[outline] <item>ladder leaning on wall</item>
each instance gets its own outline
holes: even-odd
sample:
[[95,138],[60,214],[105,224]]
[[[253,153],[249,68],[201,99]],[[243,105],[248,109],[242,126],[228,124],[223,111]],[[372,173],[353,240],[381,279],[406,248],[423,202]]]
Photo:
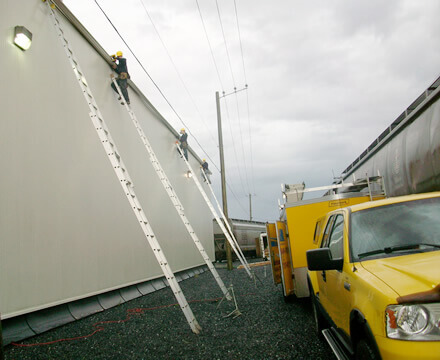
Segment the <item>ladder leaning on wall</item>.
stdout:
[[[184,208],[178,197],[178,196],[170,182],[154,152],[134,112],[125,100],[124,104],[127,111],[149,155],[149,158],[161,182],[177,212],[193,241],[203,258],[227,300],[232,300],[232,298],[214,266],[213,265],[207,253],[198,237],[185,214]],[[112,80],[118,92],[119,96],[123,97],[121,90],[114,76],[112,76]]]
[[192,177],[196,185],[208,206],[221,229],[225,235],[227,240],[236,254],[239,260],[248,274],[252,280],[253,276],[251,269],[244,256],[235,237],[223,212],[220,208],[220,206],[204,171],[201,169],[203,175],[211,191],[219,209],[223,217],[224,223],[228,225],[229,232],[225,227],[222,220],[219,217],[216,211],[207,195],[199,181],[190,164],[186,159],[181,148],[180,148],[179,144],[175,144],[181,156],[185,162],[188,169],[193,175]]
[[88,86],[83,73],[80,68],[77,60],[66,38],[55,13],[54,6],[50,1],[46,1],[49,11],[50,17],[57,31],[59,39],[62,43],[79,85],[88,104],[90,109],[89,115],[96,130],[110,162],[123,189],[129,203],[160,266],[192,330],[196,334],[200,332],[201,328],[196,319],[164,254],[158,242],[134,191],[134,187],[129,175],[125,167],[96,102]]
[[[229,231],[230,236],[235,244],[236,248],[237,246],[238,251],[246,264],[248,269],[248,275],[251,271],[251,268],[247,262],[243,253],[234,234],[228,221],[222,209],[214,192],[210,182],[205,172],[202,167],[201,171],[203,176],[207,184],[216,203],[217,207],[218,210],[223,219],[224,223]],[[246,268],[247,267],[243,264],[244,268]],[[222,231],[225,233],[225,230]]]

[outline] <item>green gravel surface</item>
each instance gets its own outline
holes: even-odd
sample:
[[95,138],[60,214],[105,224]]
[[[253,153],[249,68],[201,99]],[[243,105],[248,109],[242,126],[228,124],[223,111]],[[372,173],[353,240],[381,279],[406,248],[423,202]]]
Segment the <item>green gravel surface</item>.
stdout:
[[[230,272],[219,265],[218,271],[226,286],[233,286],[241,316],[235,318],[225,317],[235,309],[233,302],[224,301],[218,306],[222,294],[211,273],[207,271],[192,278],[179,282],[195,316],[202,327],[202,332],[198,336],[192,333],[180,308],[175,305],[176,301],[170,289],[166,288],[116,307],[23,341],[19,344],[41,344],[58,340],[89,336],[84,338],[58,342],[53,344],[24,347],[9,345],[5,348],[5,359],[28,359],[32,360],[45,359],[304,359],[335,359],[326,343],[316,337],[311,307],[308,299],[295,299],[287,303],[282,295],[281,287],[273,284],[270,266],[255,267],[254,271],[260,280],[255,284],[247,275],[245,271],[236,268]],[[100,322],[111,322],[94,325]]]

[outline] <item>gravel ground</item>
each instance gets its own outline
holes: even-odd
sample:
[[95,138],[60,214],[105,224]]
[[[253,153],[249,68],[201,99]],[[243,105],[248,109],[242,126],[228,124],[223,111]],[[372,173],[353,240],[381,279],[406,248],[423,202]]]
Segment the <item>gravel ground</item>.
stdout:
[[[256,285],[249,278],[244,270],[236,268],[232,271],[228,271],[219,264],[218,271],[226,286],[233,285],[239,309],[242,315],[236,318],[224,317],[235,309],[233,302],[224,302],[217,308],[222,294],[211,273],[207,271],[193,278],[182,281],[180,284],[193,312],[203,329],[198,336],[192,333],[179,307],[175,305],[176,301],[170,289],[166,288],[149,295],[131,301],[111,309],[50,331],[22,342],[19,344],[30,344],[51,342],[55,340],[73,338],[90,335],[97,329],[103,329],[88,337],[46,345],[27,347],[20,347],[9,345],[5,348],[5,359],[147,359],[331,359],[335,359],[325,341],[318,339],[314,331],[313,314],[308,300],[296,300],[286,303],[282,295],[281,286],[273,284],[270,266],[255,267],[254,271],[260,280]],[[94,327],[97,322],[111,322],[101,324]],[[128,320],[123,322],[112,322],[118,320]]]

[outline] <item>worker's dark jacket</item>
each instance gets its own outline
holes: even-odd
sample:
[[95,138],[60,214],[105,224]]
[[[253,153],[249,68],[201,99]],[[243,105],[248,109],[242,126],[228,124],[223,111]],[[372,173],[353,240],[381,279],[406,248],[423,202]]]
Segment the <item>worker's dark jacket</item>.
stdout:
[[116,64],[117,66],[115,70],[119,75],[119,78],[122,79],[130,78],[128,74],[128,71],[126,59],[121,57],[118,57],[118,63]]
[[187,148],[188,146],[187,139],[188,135],[185,133],[183,133],[180,137],[179,141],[180,141],[182,148]]

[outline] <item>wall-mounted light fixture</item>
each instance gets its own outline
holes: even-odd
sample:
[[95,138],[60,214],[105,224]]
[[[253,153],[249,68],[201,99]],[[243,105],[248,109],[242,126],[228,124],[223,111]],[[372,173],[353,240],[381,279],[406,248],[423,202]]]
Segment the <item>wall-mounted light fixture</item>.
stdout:
[[32,40],[32,33],[27,29],[23,26],[16,26],[14,32],[14,44],[23,50],[27,50],[31,46]]
[[190,170],[188,170],[185,175],[187,178],[191,178],[192,176],[192,174]]

